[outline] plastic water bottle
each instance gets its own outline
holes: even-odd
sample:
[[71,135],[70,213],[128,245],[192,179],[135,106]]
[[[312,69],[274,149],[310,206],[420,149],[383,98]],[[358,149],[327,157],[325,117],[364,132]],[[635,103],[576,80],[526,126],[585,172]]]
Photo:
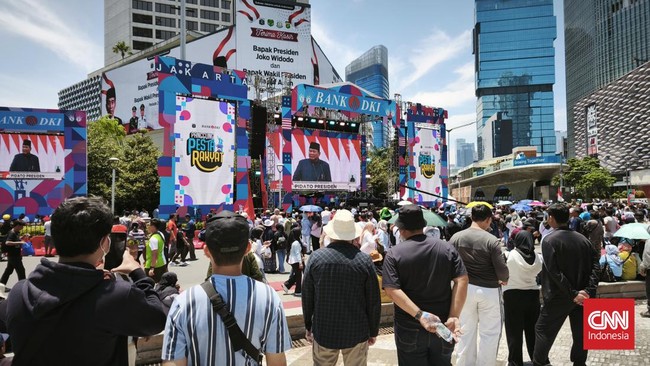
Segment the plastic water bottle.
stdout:
[[437,333],[442,339],[449,343],[452,343],[453,339],[453,337],[452,333],[444,324],[440,322],[437,322],[433,325],[435,325]]

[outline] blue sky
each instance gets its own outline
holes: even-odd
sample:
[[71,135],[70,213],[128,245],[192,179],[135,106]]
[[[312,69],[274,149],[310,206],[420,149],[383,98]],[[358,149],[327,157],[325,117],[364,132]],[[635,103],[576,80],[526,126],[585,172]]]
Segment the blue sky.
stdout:
[[[471,31],[473,27],[473,0],[415,0],[399,2],[384,0],[312,0],[312,33],[343,78],[345,65],[374,45],[383,44],[389,49],[389,66],[390,94],[400,93],[404,100],[445,108],[449,111],[448,128],[452,128],[475,120],[476,99],[474,93],[473,57],[471,53]],[[23,0],[0,2],[0,37],[5,52],[0,62],[0,105],[16,107],[56,108],[59,90],[85,79],[87,74],[103,66],[103,0]],[[558,38],[555,43],[556,51],[555,115],[556,130],[566,130],[566,119],[563,18],[561,1],[555,0],[555,14],[558,20]],[[451,151],[455,151],[455,140],[460,137],[475,142],[476,130],[470,126],[453,131]],[[455,154],[451,153],[451,161],[455,163]]]

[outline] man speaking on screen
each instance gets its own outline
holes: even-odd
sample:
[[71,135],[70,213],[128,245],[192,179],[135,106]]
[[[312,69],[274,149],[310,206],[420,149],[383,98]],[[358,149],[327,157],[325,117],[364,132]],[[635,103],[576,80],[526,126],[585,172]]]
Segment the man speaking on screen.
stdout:
[[40,164],[39,159],[35,154],[31,154],[32,142],[27,139],[23,141],[22,148],[22,153],[16,154],[10,166],[9,171],[19,171],[40,172]]
[[304,159],[300,161],[295,171],[293,178],[294,181],[313,181],[330,182],[332,181],[329,163],[319,159],[320,155],[320,145],[316,142],[310,142],[309,148],[308,159]]

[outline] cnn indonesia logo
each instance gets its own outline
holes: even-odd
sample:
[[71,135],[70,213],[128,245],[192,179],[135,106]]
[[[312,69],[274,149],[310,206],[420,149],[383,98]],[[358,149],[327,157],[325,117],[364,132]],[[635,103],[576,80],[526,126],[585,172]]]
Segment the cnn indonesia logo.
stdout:
[[630,350],[635,348],[634,313],[634,299],[588,299],[584,301],[584,330],[583,328],[584,349],[589,350]]

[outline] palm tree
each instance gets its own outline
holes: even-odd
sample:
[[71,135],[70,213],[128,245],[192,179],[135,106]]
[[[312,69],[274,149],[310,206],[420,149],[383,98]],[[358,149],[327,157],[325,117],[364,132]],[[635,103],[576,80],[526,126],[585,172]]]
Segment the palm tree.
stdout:
[[113,53],[120,53],[122,58],[123,60],[125,56],[125,54],[129,53],[130,55],[130,48],[124,41],[120,41],[114,45],[112,49]]

